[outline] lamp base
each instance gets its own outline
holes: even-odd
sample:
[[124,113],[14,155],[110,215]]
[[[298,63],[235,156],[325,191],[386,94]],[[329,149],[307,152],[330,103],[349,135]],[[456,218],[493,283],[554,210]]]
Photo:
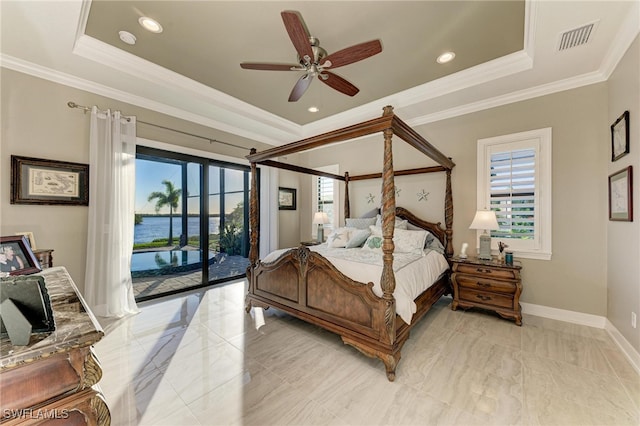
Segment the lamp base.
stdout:
[[479,240],[479,249],[478,258],[482,260],[492,260],[491,249],[491,236],[485,233],[485,234],[480,235]]
[[322,224],[318,224],[317,235],[317,242],[319,243],[323,243],[324,241],[324,228]]

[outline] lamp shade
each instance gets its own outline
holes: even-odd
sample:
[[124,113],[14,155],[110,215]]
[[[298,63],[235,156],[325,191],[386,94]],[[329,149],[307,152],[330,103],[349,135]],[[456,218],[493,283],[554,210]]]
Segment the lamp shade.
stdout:
[[495,212],[490,210],[478,210],[469,228],[471,229],[484,230],[495,230],[499,229],[499,224],[498,224]]
[[313,222],[311,223],[316,224],[322,224],[329,223],[329,219],[327,214],[323,212],[316,212],[314,215]]

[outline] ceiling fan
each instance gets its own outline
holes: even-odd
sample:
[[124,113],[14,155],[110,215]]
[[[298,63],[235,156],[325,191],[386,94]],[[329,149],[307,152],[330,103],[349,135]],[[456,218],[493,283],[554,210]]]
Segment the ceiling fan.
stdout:
[[309,35],[301,15],[296,11],[282,11],[281,15],[286,29],[297,52],[298,64],[252,63],[243,62],[239,65],[244,69],[276,71],[304,71],[305,73],[295,85],[289,96],[289,102],[294,102],[300,99],[307,89],[314,77],[336,90],[349,96],[353,96],[358,93],[359,89],[349,82],[329,70],[354,63],[379,53],[383,50],[380,40],[375,40],[348,47],[329,55],[319,44],[319,40]]

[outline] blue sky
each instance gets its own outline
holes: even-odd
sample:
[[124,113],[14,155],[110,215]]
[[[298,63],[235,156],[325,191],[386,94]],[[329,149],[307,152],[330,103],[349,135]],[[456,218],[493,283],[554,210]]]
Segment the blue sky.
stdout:
[[[135,212],[145,214],[155,214],[156,200],[148,201],[148,196],[155,191],[164,192],[166,188],[162,183],[164,179],[172,182],[176,188],[182,189],[181,174],[181,165],[140,159],[136,159],[136,181]],[[188,163],[188,189],[190,197],[189,212],[194,213],[199,213],[199,165],[195,163]],[[229,191],[241,191],[243,187],[243,172],[238,170],[226,169],[225,174],[225,188]],[[210,181],[209,185],[212,193],[217,193],[219,186],[219,172],[217,167],[210,167]],[[227,194],[225,210],[230,213],[243,198],[242,194]],[[210,212],[217,213],[219,209],[218,196],[211,196]],[[164,207],[158,213],[169,214],[169,207]]]

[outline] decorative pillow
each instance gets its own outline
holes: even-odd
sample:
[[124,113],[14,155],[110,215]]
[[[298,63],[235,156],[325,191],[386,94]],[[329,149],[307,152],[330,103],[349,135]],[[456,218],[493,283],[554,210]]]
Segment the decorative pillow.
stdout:
[[362,248],[364,250],[368,250],[377,252],[382,253],[382,248],[381,250],[382,242],[382,237],[378,236],[370,235],[365,242]]
[[344,248],[349,240],[350,233],[348,228],[338,228],[328,236],[327,240],[327,244],[329,248]]
[[[425,230],[414,231],[397,228],[394,231],[394,237],[393,239],[395,248],[393,252],[404,253],[414,252],[418,253],[422,251],[428,235],[431,234]],[[374,226],[370,226],[372,236],[380,237],[382,240],[382,232],[381,228]]]
[[394,251],[399,253],[422,252],[427,236],[429,232],[425,230],[417,231],[398,229],[394,229],[394,237],[393,239],[395,247]]
[[[394,227],[398,229],[407,229],[407,227],[408,221],[400,218],[396,216],[395,219],[395,223]],[[376,217],[376,221],[375,226],[380,227],[382,226],[382,219],[381,215],[378,214]]]
[[368,229],[370,225],[374,225],[376,221],[375,217],[371,218],[347,218],[346,221],[346,226],[348,227],[362,229]]
[[426,249],[430,249],[439,252],[439,253],[444,255],[444,247],[440,240],[434,236],[434,235],[429,232],[425,241],[425,245],[424,248]]
[[379,214],[379,210],[378,208],[374,208],[360,216],[360,218],[374,218]]
[[370,230],[366,229],[359,229],[353,228],[350,235],[350,238],[345,247],[348,248],[352,248],[361,247],[363,244],[371,234]]

